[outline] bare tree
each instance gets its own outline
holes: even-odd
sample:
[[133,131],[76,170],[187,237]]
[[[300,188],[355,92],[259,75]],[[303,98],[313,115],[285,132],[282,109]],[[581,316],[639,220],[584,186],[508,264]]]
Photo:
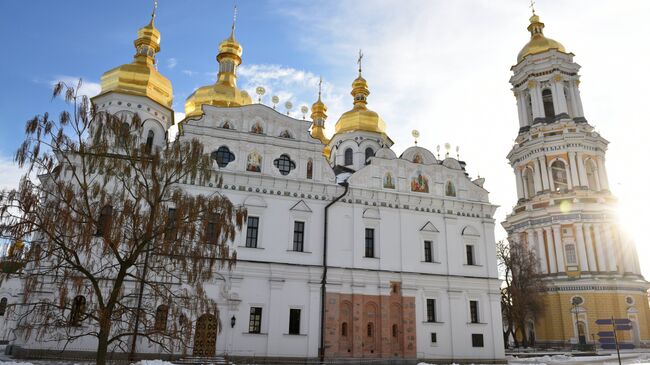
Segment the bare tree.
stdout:
[[526,331],[528,321],[535,321],[541,312],[542,306],[541,293],[546,289],[538,269],[538,260],[535,253],[525,243],[517,241],[506,242],[501,240],[497,245],[497,258],[504,281],[501,291],[501,301],[504,326],[504,341],[506,345],[511,334],[515,342],[515,346],[519,346],[519,337],[521,341],[521,345],[525,347],[531,345],[530,340]]
[[0,193],[0,234],[6,239],[25,241],[23,253],[24,302],[19,311],[18,333],[26,338],[33,336],[39,341],[56,341],[68,344],[77,339],[89,336],[96,337],[97,364],[106,364],[107,353],[129,351],[137,336],[146,338],[166,351],[186,349],[191,338],[191,319],[204,312],[218,315],[217,304],[206,295],[203,284],[216,278],[218,269],[230,270],[236,259],[236,252],[229,246],[246,218],[246,212],[212,189],[203,188],[201,194],[193,194],[182,186],[220,186],[220,180],[213,170],[211,159],[197,140],[172,142],[157,147],[143,141],[141,119],[136,115],[129,120],[97,110],[88,98],[79,94],[80,82],[75,87],[60,83],[54,87],[53,98],[62,95],[70,107],[55,120],[47,114],[35,117],[26,123],[26,137],[16,154],[16,162],[28,171],[16,189]]

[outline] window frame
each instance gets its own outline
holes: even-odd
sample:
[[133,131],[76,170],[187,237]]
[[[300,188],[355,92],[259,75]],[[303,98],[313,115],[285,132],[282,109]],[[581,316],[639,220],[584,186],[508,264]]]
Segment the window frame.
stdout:
[[480,312],[480,308],[479,301],[475,299],[470,299],[469,302],[469,323],[473,324],[477,324],[481,323],[480,320],[481,319]]
[[434,249],[433,244],[434,246],[433,240],[428,239],[423,240],[424,258],[423,262],[431,263],[435,262],[434,253]]
[[273,164],[282,176],[288,176],[292,171],[296,169],[296,164],[287,153],[282,153],[279,157],[273,160]]
[[288,334],[291,335],[300,335],[301,333],[301,322],[302,312],[301,308],[290,308],[289,313],[289,323]]
[[476,254],[475,249],[475,245],[472,243],[467,243],[466,241],[465,246],[465,264],[469,266],[477,266]]
[[[259,216],[253,216],[249,215],[247,218],[246,229],[245,243],[245,247],[250,248],[259,248],[259,240],[260,222],[261,220]],[[254,227],[251,227],[250,223],[252,218],[256,223]],[[252,230],[254,228],[254,237],[251,236]]]
[[[376,242],[375,227],[365,227],[364,240],[364,258],[376,258]],[[371,234],[369,238],[369,233]]]
[[354,165],[354,152],[352,148],[351,147],[347,147],[344,151],[344,166],[349,166]]
[[437,318],[436,304],[436,299],[434,298],[426,298],[425,301],[425,317],[427,323],[438,323]]
[[[304,248],[306,227],[306,222],[302,220],[294,220],[293,237],[293,241],[292,250],[296,252],[305,252]],[[301,230],[298,230],[298,226],[301,226]],[[299,238],[299,240],[296,239]]]
[[[262,326],[263,307],[259,306],[250,306],[249,311],[249,318],[248,333],[253,334],[260,334]],[[252,313],[257,312],[259,309],[259,313]]]
[[473,333],[471,334],[472,342],[472,347],[477,348],[481,348],[485,347],[484,344],[484,335],[481,333]]

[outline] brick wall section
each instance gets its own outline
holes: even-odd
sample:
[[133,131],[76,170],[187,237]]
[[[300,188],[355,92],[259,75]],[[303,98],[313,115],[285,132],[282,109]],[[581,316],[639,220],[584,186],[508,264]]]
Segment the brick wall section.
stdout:
[[[391,290],[389,295],[375,295],[326,293],[325,326],[326,330],[325,343],[325,355],[329,358],[416,358],[415,297],[402,297],[400,283],[391,282]],[[372,335],[368,334],[370,324]]]

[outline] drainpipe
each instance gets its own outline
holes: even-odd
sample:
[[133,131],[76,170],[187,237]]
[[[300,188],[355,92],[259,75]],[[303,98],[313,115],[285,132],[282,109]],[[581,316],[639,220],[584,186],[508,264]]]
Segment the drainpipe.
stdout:
[[327,264],[328,222],[328,209],[348,193],[349,185],[346,180],[340,184],[345,187],[344,192],[333,200],[325,207],[324,214],[324,230],[323,253],[323,265],[322,263],[323,270],[321,284],[321,302],[320,325],[320,340],[319,357],[321,364],[324,360],[325,354],[324,342],[325,332],[325,314],[326,294],[327,272]]

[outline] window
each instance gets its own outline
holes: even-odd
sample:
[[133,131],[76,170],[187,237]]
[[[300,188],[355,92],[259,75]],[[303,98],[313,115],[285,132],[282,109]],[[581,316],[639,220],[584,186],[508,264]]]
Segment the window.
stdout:
[[123,146],[127,145],[128,138],[130,135],[130,126],[128,122],[122,122],[120,129],[120,140]]
[[475,265],[474,248],[474,246],[469,244],[467,244],[466,247],[466,264],[469,265]]
[[300,334],[300,318],[301,310],[299,309],[292,309],[294,308],[290,309],[289,328],[289,334],[297,335]]
[[367,166],[370,162],[369,159],[375,155],[375,153],[373,149],[369,147],[365,149],[365,163]]
[[347,322],[343,322],[341,325],[341,336],[343,337],[347,337],[348,335],[348,326]]
[[262,308],[260,307],[251,307],[250,309],[249,326],[249,333],[255,333],[259,334],[261,332],[261,328]]
[[392,337],[397,338],[398,336],[398,326],[397,324],[393,324],[392,327]]
[[289,174],[291,170],[295,169],[295,164],[290,158],[287,154],[282,154],[279,158],[274,160],[274,166],[277,167],[281,174],[285,176]]
[[307,167],[306,178],[308,179],[312,179],[313,177],[313,161],[310,157],[307,162]]
[[425,240],[424,243],[424,261],[427,262],[433,262],[432,245],[432,241],[428,240]]
[[211,156],[217,163],[220,168],[226,167],[229,163],[235,160],[235,155],[231,152],[227,146],[220,146],[216,151],[212,152]]
[[0,316],[4,316],[6,311],[7,305],[7,299],[6,297],[2,297],[4,298],[0,299]]
[[589,189],[596,191],[598,190],[597,171],[597,169],[593,160],[589,159],[585,162],[585,168],[587,177],[587,181]]
[[304,239],[305,223],[301,221],[295,221],[294,223],[293,246],[293,250],[296,251],[303,252],[304,250]]
[[430,334],[431,342],[432,344],[436,344],[437,342],[437,333],[432,333]]
[[153,144],[154,140],[154,133],[151,129],[150,131],[149,129],[146,141],[145,150],[146,153],[151,153],[152,151]]
[[353,163],[353,152],[351,148],[347,148],[344,153],[344,165],[347,166],[352,165]]
[[557,191],[563,190],[568,188],[567,179],[567,175],[565,165],[561,160],[555,160],[551,165],[551,174],[555,189]]
[[208,214],[207,219],[208,220],[206,226],[206,239],[208,243],[216,243],[217,241],[217,230],[216,215],[212,214]]
[[484,347],[483,336],[483,334],[472,334],[472,346],[475,347]]
[[456,197],[456,192],[454,184],[450,181],[449,180],[446,184],[445,193],[446,196],[452,197]]
[[367,324],[367,337],[373,337],[374,335],[374,326],[372,322],[371,322]]
[[168,310],[168,306],[166,305],[161,305],[157,307],[156,311],[154,327],[154,330],[159,331],[165,331],[167,327]]
[[544,109],[545,116],[547,119],[551,119],[555,117],[555,114],[553,102],[552,93],[550,89],[544,89],[542,92],[542,97]]
[[426,299],[426,308],[427,322],[436,322],[436,320],[435,299]]
[[470,300],[470,322],[473,323],[479,323],[479,322],[478,301],[474,300]]
[[367,257],[371,258],[375,257],[374,248],[374,229],[370,228],[366,228],[365,231],[365,257]]
[[85,310],[86,300],[84,296],[76,296],[73,300],[69,321],[70,326],[78,326],[81,324],[84,314]]
[[524,175],[523,176],[524,178],[525,190],[527,194],[527,198],[531,198],[535,195],[534,182],[534,177],[532,169],[528,168],[527,167],[524,171]]
[[247,220],[247,231],[245,247],[257,248],[259,222],[259,218],[255,217],[249,216]]
[[112,218],[113,207],[110,205],[106,205],[101,209],[99,218],[97,224],[96,236],[102,236],[106,234],[110,233]]
[[577,260],[576,249],[574,244],[565,244],[565,250],[566,260],[567,264],[572,265],[577,265]]
[[528,121],[528,125],[532,125],[533,124],[533,120],[532,103],[531,95],[527,92],[526,95],[526,101]]

